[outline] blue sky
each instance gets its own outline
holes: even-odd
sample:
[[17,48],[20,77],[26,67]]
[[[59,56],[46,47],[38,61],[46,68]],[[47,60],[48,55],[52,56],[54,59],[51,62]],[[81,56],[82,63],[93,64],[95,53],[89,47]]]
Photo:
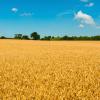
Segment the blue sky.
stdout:
[[100,35],[100,0],[0,0],[0,35],[12,36],[17,33],[28,34],[29,34],[32,32],[36,31],[42,35],[83,35]]

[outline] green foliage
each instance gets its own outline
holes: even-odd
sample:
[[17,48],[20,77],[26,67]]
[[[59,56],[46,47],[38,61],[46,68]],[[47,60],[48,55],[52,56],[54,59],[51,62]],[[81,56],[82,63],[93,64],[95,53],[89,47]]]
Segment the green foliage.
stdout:
[[23,34],[22,39],[27,40],[29,40],[29,37],[27,35],[24,35]]
[[13,38],[18,39],[22,39],[22,34],[15,34],[15,37]]
[[40,35],[36,32],[32,32],[34,33],[30,33],[32,34],[30,35],[33,40],[40,40]]
[[53,38],[50,36],[45,36],[45,37],[40,40],[51,40]]
[[[34,40],[50,40],[48,41],[52,40],[50,41],[55,40],[100,40],[100,35],[94,36],[66,36],[68,35],[62,36],[45,36],[41,38],[40,39],[40,35],[36,32],[34,32],[30,34],[31,39]],[[28,35],[19,34],[15,34],[14,39],[19,39],[29,40],[30,39]],[[14,38],[8,38],[4,36],[1,36],[0,39],[12,39]]]
[[6,37],[5,36],[1,36],[0,39],[6,39]]

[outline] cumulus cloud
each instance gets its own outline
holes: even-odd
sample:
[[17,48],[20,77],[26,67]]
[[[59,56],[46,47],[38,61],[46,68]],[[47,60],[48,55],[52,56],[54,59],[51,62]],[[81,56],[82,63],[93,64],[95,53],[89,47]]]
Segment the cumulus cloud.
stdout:
[[80,21],[80,23],[85,24],[91,25],[95,25],[95,22],[91,15],[89,15],[85,13],[81,12],[83,11],[78,11],[75,15],[75,19]]
[[18,12],[18,8],[12,8],[11,11],[15,13]]

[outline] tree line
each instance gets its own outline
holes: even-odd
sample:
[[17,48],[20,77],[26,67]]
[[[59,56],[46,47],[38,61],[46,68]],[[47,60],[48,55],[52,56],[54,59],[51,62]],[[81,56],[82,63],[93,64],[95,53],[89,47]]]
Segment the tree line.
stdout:
[[66,36],[68,35],[62,36],[47,36],[41,37],[40,34],[36,33],[38,32],[34,32],[29,35],[31,36],[20,34],[15,34],[13,38],[9,38],[4,36],[1,36],[0,39],[14,39],[27,40],[100,40],[100,35],[94,36]]

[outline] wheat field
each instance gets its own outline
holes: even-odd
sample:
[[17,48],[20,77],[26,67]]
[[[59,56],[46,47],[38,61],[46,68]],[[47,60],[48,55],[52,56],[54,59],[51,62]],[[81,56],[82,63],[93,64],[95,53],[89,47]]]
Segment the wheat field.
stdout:
[[100,100],[100,42],[98,41],[39,41],[13,40],[0,40],[0,100]]

